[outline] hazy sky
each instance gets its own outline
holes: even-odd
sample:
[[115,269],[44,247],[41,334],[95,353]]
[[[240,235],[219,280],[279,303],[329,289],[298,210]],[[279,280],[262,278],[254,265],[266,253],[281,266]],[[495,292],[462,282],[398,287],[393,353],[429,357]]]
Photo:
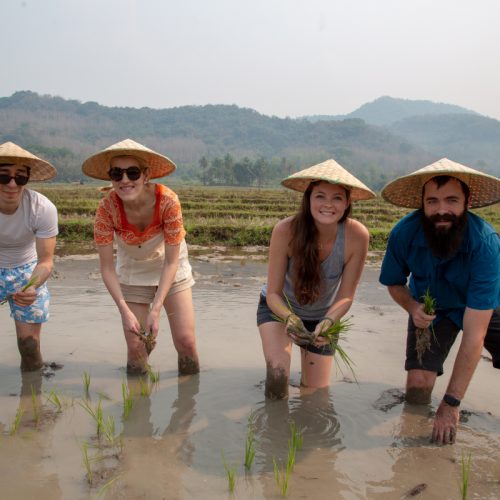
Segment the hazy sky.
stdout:
[[291,117],[314,114],[344,114],[383,95],[456,104],[500,120],[500,0],[119,0],[0,0],[0,46],[4,55],[0,73],[0,97],[10,96],[16,90],[26,90],[112,106],[167,108],[181,105],[230,104],[252,108],[264,114]]

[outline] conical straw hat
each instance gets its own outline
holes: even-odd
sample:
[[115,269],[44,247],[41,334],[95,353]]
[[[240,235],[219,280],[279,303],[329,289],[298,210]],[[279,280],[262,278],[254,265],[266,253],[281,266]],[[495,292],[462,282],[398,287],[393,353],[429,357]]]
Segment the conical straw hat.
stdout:
[[441,175],[448,175],[464,182],[469,188],[471,196],[471,207],[476,208],[494,204],[500,200],[500,179],[444,158],[436,162],[407,175],[396,179],[385,186],[381,194],[385,200],[395,205],[410,208],[420,208],[422,204],[422,191],[424,184],[434,177]]
[[51,179],[55,177],[57,172],[55,168],[48,162],[41,159],[17,145],[11,142],[6,142],[0,145],[0,163],[9,163],[26,166],[30,168],[30,181],[43,181]]
[[91,156],[82,164],[82,169],[85,174],[90,177],[103,180],[109,180],[108,169],[109,171],[111,159],[117,156],[132,156],[137,158],[143,160],[149,169],[150,178],[158,178],[166,176],[170,174],[176,169],[176,165],[168,158],[130,139],[126,139],[122,141],[112,145],[102,151]]
[[334,184],[339,184],[350,191],[350,197],[352,201],[371,199],[376,196],[374,192],[332,159],[323,162],[293,174],[282,181],[281,184],[286,187],[301,192],[305,192],[311,182],[316,181],[325,181]]

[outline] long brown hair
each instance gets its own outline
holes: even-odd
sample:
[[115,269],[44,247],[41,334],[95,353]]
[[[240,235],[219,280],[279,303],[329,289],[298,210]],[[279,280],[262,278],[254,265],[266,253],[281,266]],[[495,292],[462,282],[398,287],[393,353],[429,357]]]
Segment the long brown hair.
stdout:
[[[293,218],[291,222],[291,240],[290,245],[291,255],[294,261],[292,272],[294,285],[294,294],[298,303],[303,305],[313,303],[319,298],[322,286],[320,262],[318,246],[318,232],[310,208],[310,199],[313,188],[324,181],[314,181],[310,183],[303,196],[301,206],[298,212]],[[351,205],[350,202],[339,222],[343,222],[351,214]],[[348,202],[350,199],[350,191],[343,186],[345,191]]]

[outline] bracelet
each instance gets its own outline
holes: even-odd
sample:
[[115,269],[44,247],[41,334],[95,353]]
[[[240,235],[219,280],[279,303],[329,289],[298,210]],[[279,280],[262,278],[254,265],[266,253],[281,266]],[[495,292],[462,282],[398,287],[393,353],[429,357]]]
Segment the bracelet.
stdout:
[[289,319],[292,315],[295,315],[293,314],[295,313],[291,312],[286,316],[285,321],[285,323],[287,323]]
[[327,316],[326,316],[322,318],[321,317],[320,322],[327,320],[328,320],[332,323],[331,324],[332,327],[335,323],[335,321],[331,318]]

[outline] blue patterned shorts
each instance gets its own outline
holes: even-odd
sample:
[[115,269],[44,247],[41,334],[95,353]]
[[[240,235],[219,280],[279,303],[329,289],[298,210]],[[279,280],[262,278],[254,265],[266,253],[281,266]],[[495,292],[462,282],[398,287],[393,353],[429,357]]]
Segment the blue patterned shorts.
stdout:
[[37,289],[37,298],[35,302],[29,306],[22,307],[14,303],[12,295],[19,291],[27,284],[36,265],[36,260],[27,264],[13,268],[0,268],[0,301],[7,299],[9,303],[12,317],[17,321],[24,323],[43,323],[47,321],[49,316],[49,310],[50,294],[45,283]]

